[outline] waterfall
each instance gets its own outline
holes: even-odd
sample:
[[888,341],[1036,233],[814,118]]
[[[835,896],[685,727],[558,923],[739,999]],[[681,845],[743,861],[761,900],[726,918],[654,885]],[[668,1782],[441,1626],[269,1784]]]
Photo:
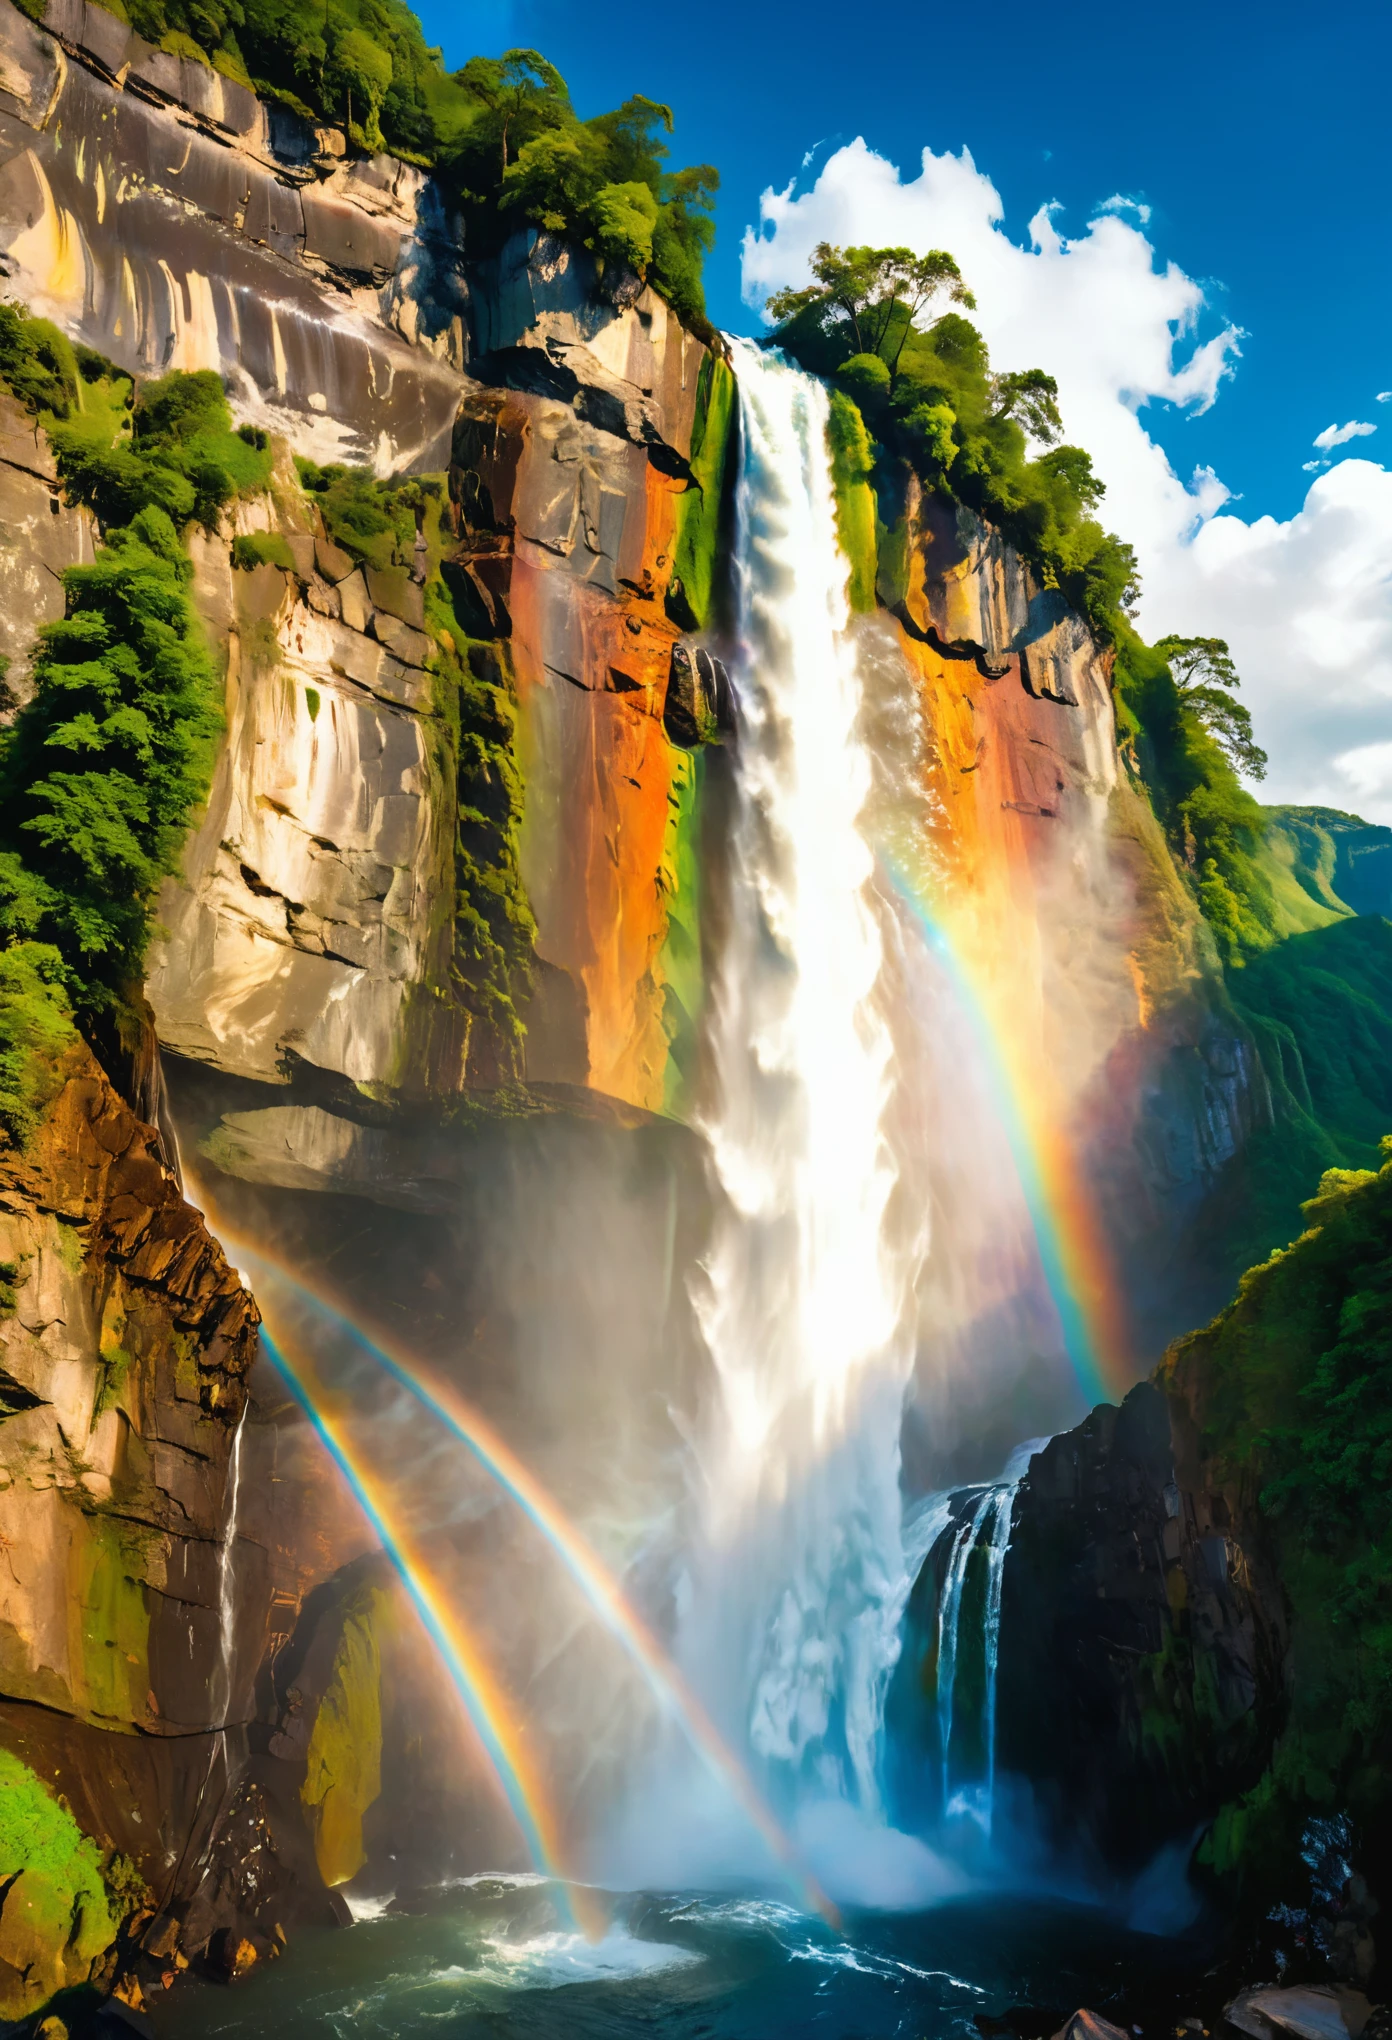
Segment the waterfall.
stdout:
[[961,1603],[970,1560],[997,1499],[994,1490],[987,1489],[967,1514],[960,1519],[954,1533],[938,1610],[937,1656],[937,1708],[942,1770],[942,1805],[945,1813],[955,1810],[951,1788],[951,1749],[954,1719]]
[[[944,1817],[970,1815],[990,1839],[995,1812],[997,1695],[1004,1571],[1012,1529],[1015,1498],[1032,1456],[1048,1441],[1034,1438],[1015,1449],[1000,1481],[988,1485],[945,1527],[951,1539],[937,1610],[936,1707],[941,1756],[941,1806]],[[963,1594],[972,1557],[977,1550],[984,1553],[985,1577],[980,1640],[983,1672],[980,1776],[953,1781],[952,1743],[955,1724]]]
[[242,1443],[248,1408],[246,1404],[237,1423],[228,1462],[227,1500],[223,1534],[219,1550],[219,1613],[221,1700],[218,1710],[220,1726],[227,1726],[232,1704],[235,1642],[235,1545],[238,1521]]
[[709,1036],[714,1097],[699,1123],[709,1145],[717,1217],[693,1298],[719,1386],[719,1411],[702,1449],[706,1553],[695,1565],[685,1643],[691,1665],[787,1800],[845,1797],[876,1813],[879,1719],[906,1590],[899,1487],[899,1421],[913,1347],[904,1330],[911,1257],[892,1246],[886,1219],[899,1172],[882,1127],[895,1080],[893,1040],[880,1001],[884,953],[865,818],[874,779],[826,438],[828,398],[818,382],[746,342],[734,341],[742,451],[737,493],[734,815],[725,948],[714,975]]
[[996,1505],[993,1530],[988,1550],[988,1577],[984,1643],[985,1671],[984,1726],[983,1736],[986,1770],[983,1823],[988,1838],[993,1825],[996,1767],[997,1681],[1005,1561],[1013,1522],[1014,1498],[1020,1482],[1016,1480],[1006,1485]]

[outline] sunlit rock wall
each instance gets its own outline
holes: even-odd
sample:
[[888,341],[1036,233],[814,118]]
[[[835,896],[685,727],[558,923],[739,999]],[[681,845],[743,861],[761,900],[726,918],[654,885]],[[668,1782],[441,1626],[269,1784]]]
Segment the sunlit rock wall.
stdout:
[[[660,1108],[667,1076],[660,958],[667,927],[674,783],[689,767],[661,726],[674,629],[664,610],[675,496],[683,489],[703,349],[635,279],[603,296],[589,260],[526,234],[474,272],[430,179],[390,158],[345,162],[341,135],[312,127],[200,66],[152,48],[104,10],[62,0],[40,30],[6,3],[0,9],[0,246],[12,291],[132,372],[218,368],[240,418],[280,432],[301,455],[370,463],[379,473],[448,472],[474,630],[511,647],[529,781],[526,875],[539,928],[537,988],[526,1077]],[[185,887],[168,887],[150,990],[166,1045],[240,1076],[281,1083],[294,1058],[358,1084],[404,1086],[423,1057],[436,1092],[490,1079],[486,1056],[471,1067],[465,1026],[410,1028],[411,992],[443,981],[453,815],[434,753],[419,590],[374,586],[304,524],[290,486],[240,520],[295,539],[298,576],[230,573],[225,538],[198,547],[200,601],[227,670],[228,739],[205,825],[190,846]],[[85,540],[66,511],[43,545],[63,561]]]
[[1117,751],[1108,656],[1056,591],[1043,588],[1011,546],[969,513],[910,492],[897,561],[881,562],[881,587],[918,680],[929,743],[938,875],[954,943],[1005,1037],[1009,1060],[1050,1108],[1082,1161],[1111,1251],[1114,1286],[1127,1289],[1130,1319],[1122,1361],[1138,1365],[1219,1296],[1204,1292],[1190,1265],[1195,1225],[1251,1129],[1270,1117],[1268,1090],[1250,1036],[1231,1013],[1209,933],[1177,871],[1146,798]]

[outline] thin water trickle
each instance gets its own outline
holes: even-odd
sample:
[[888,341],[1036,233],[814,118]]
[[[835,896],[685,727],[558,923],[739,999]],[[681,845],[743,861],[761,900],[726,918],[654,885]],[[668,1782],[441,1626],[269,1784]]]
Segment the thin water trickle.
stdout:
[[235,1546],[239,1513],[242,1445],[248,1406],[244,1407],[235,1429],[228,1465],[226,1513],[219,1553],[219,1619],[221,1694],[217,1711],[218,1725],[227,1726],[232,1704],[235,1655]]

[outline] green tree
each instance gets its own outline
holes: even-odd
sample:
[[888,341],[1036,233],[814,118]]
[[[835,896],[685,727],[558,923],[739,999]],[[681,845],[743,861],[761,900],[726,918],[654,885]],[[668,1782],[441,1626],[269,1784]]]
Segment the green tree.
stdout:
[[780,324],[809,309],[831,308],[850,326],[856,355],[876,355],[885,360],[893,380],[907,336],[919,316],[936,297],[945,296],[951,301],[975,307],[955,261],[947,252],[933,249],[920,257],[907,247],[875,248],[858,246],[842,249],[823,241],[815,248],[810,265],[815,281],[811,286],[774,292],[766,303],[768,311]]
[[[1058,390],[1056,380],[1038,368],[1020,372],[991,375],[992,416],[996,419],[1014,419],[1032,437],[1046,445],[1053,445],[1062,435],[1062,422],[1057,403]],[[1097,494],[1102,493],[1102,485],[1097,483]]]
[[1236,768],[1254,780],[1264,778],[1268,761],[1265,751],[1255,742],[1250,711],[1234,699],[1233,691],[1241,685],[1227,642],[1221,639],[1170,635],[1159,640],[1153,649],[1168,663],[1185,709],[1207,730]]
[[511,49],[498,58],[473,57],[453,78],[487,114],[489,132],[495,132],[500,164],[499,174],[503,177],[526,143],[546,128],[561,125],[570,113],[569,91],[559,71],[534,49]]
[[[394,69],[390,51],[360,28],[354,27],[335,38],[327,69],[329,84],[336,98],[341,92],[345,124],[351,136],[360,137],[364,146],[376,152],[385,146],[380,120],[381,109],[393,81]],[[355,94],[358,119],[354,119]]]

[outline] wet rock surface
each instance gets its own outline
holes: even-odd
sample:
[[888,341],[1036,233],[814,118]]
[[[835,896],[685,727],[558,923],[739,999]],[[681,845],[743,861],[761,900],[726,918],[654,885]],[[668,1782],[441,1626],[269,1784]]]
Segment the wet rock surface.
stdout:
[[1264,1768],[1284,1716],[1285,1612],[1281,1593],[1240,1495],[1222,1490],[1201,1462],[1189,1410],[1143,1383],[1117,1409],[1104,1405],[1033,1458],[1016,1499],[1012,1540],[1004,1572],[999,1687],[1000,1771],[1028,1781],[1033,1816],[1050,1836],[1116,1869],[1138,1870],[1168,1841],[1190,1841],[1224,1801],[1251,1787]]

